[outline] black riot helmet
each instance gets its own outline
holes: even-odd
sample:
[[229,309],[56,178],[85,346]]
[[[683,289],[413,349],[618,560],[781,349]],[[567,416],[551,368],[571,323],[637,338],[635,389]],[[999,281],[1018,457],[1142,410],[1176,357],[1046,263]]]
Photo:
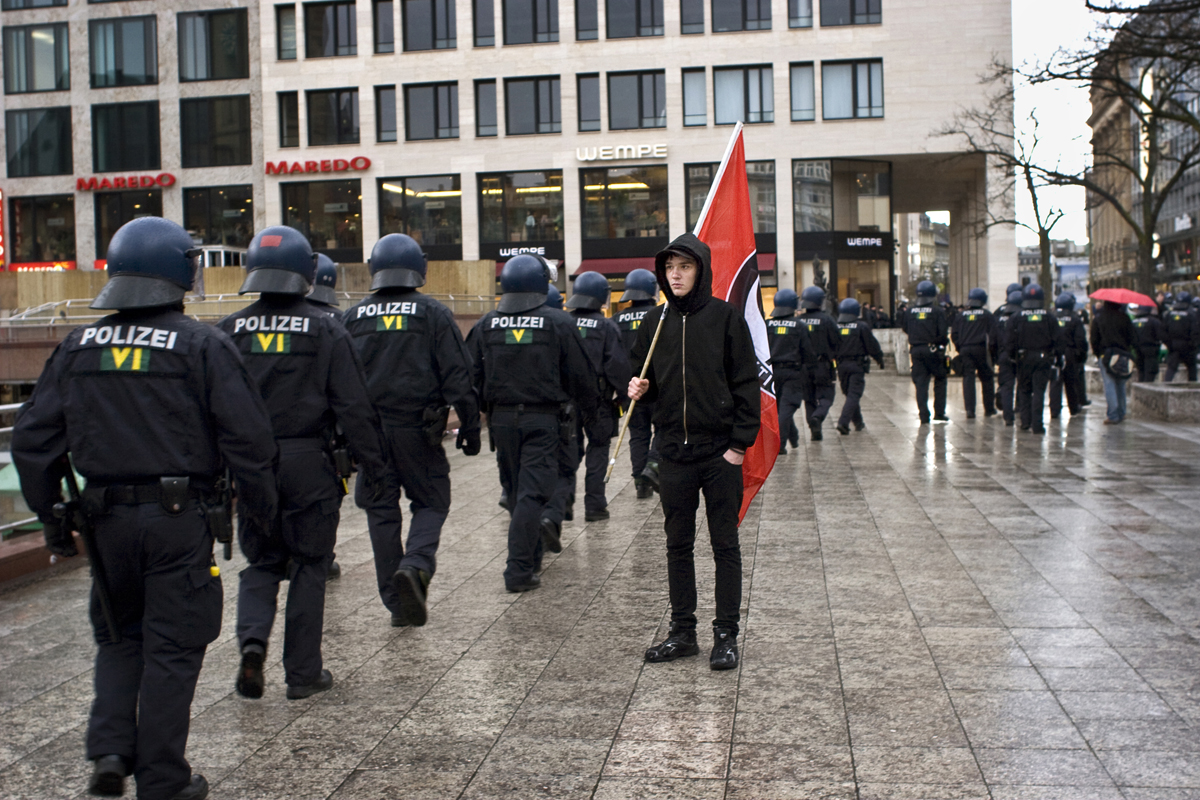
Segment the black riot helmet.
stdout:
[[659,289],[655,275],[650,270],[638,268],[629,273],[625,280],[625,290],[621,297],[619,302],[642,301],[657,301]]
[[1006,297],[1014,292],[1018,292],[1022,291],[1023,287],[1020,283],[1010,283],[1006,288]]
[[1136,307],[1135,314],[1138,317],[1147,317],[1151,314],[1155,307],[1144,305],[1140,305]]
[[546,303],[550,281],[550,272],[546,263],[533,255],[521,254],[507,261],[502,268],[500,278],[502,295],[496,309],[503,313],[517,313],[534,309]]
[[248,274],[238,294],[253,292],[304,295],[308,294],[314,279],[316,267],[316,258],[306,237],[297,230],[286,226],[270,226],[256,234],[250,244],[244,261]]
[[322,253],[318,253],[314,284],[308,298],[309,300],[323,305],[337,307],[339,304],[335,290],[338,276],[337,266],[329,257]]
[[1039,309],[1044,307],[1045,294],[1043,289],[1037,283],[1031,283],[1026,286],[1023,291],[1021,304],[1023,309]]
[[970,308],[982,308],[987,305],[988,298],[987,293],[981,288],[972,288],[968,294],[968,303]]
[[839,315],[837,321],[841,323],[851,322],[856,320],[860,317],[861,311],[861,305],[855,298],[846,298],[839,303]]
[[919,301],[926,303],[931,303],[937,298],[937,287],[932,281],[924,280],[919,282],[916,288],[916,293]]
[[150,216],[135,219],[125,224],[113,235],[107,250],[107,270],[110,277],[89,307],[97,309],[120,310],[156,307],[178,303],[193,286],[195,273],[200,264],[201,249],[195,247],[189,234],[178,224],[159,217]]
[[1018,308],[1022,305],[1022,290],[1019,289],[1008,292],[1006,299],[1008,305]]
[[811,310],[820,309],[824,304],[826,297],[826,291],[817,286],[811,286],[804,289],[800,297],[800,303],[802,307],[807,310]]
[[584,272],[575,277],[574,291],[565,304],[566,309],[600,310],[608,301],[610,296],[610,288],[607,280],[599,272]]
[[384,236],[377,241],[368,260],[370,272],[372,276],[371,291],[385,288],[417,288],[425,284],[427,271],[427,259],[419,244],[411,237],[404,234],[395,233]]
[[793,316],[798,308],[799,298],[795,291],[791,289],[785,288],[777,291],[773,299],[774,307],[771,313],[771,318],[780,318]]
[[1076,301],[1075,296],[1071,293],[1067,292],[1063,292],[1056,298],[1055,302],[1056,308],[1065,311],[1073,311],[1075,307]]
[[1181,291],[1175,295],[1174,301],[1174,305],[1177,310],[1182,310],[1186,309],[1191,305],[1192,297],[1189,292]]
[[548,289],[546,303],[547,306],[561,310],[563,309],[563,297],[560,291],[554,284],[550,284]]

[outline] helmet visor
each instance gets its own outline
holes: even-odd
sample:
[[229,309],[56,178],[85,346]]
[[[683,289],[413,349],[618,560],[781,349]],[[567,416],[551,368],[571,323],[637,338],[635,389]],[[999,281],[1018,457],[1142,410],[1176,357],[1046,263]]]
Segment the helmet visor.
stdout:
[[302,275],[288,270],[264,267],[250,271],[239,291],[239,295],[253,292],[307,295],[311,287]]
[[187,290],[171,281],[153,276],[126,273],[111,276],[90,305],[92,309],[115,310],[146,308],[167,305],[172,305],[183,300]]

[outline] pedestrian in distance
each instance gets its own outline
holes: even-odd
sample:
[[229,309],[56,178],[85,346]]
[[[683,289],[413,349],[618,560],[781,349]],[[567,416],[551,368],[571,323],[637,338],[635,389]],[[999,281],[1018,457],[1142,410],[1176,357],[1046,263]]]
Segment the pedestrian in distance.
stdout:
[[249,564],[240,574],[237,631],[241,660],[235,685],[239,694],[250,699],[262,698],[265,686],[263,665],[276,614],[280,582],[288,580],[283,653],[287,699],[301,699],[332,688],[333,676],[324,666],[321,652],[327,572],[334,550],[344,485],[335,469],[330,446],[335,426],[340,425],[360,466],[356,493],[369,498],[394,481],[387,463],[378,418],[370,403],[362,370],[345,327],[306,300],[315,276],[316,260],[305,235],[290,227],[274,225],[254,235],[245,257],[247,275],[239,294],[259,292],[259,299],[243,310],[224,318],[217,326],[232,338],[265,402],[279,453],[279,509],[267,524],[243,517],[239,529],[240,544]]
[[[344,322],[365,372],[370,399],[379,414],[398,482],[389,486],[389,492],[374,499],[359,495],[356,499],[366,510],[380,596],[396,627],[421,626],[427,622],[427,591],[435,573],[441,530],[449,512],[451,497],[450,466],[442,443],[450,408],[455,409],[459,422],[456,446],[471,457],[481,450],[480,410],[471,379],[471,359],[453,314],[445,305],[418,290],[427,282],[427,260],[418,243],[406,234],[388,234],[377,241],[369,259],[372,294],[345,312]],[[409,501],[410,518],[407,540],[402,531],[401,488]]]
[[1006,343],[1009,359],[1015,366],[1017,406],[1020,418],[1020,429],[1032,431],[1035,435],[1045,435],[1044,417],[1045,397],[1052,364],[1064,355],[1064,345],[1055,316],[1044,308],[1044,292],[1039,285],[1030,283],[1022,291],[1022,309],[1007,321]]
[[937,294],[936,286],[930,281],[922,281],[918,284],[916,304],[908,309],[905,318],[905,330],[908,340],[912,365],[912,378],[916,391],[916,399],[921,425],[929,424],[930,418],[928,403],[929,385],[932,379],[934,387],[933,421],[948,422],[946,411],[947,382],[949,370],[946,361],[946,346],[949,342],[949,326],[947,317],[941,306],[936,302]]
[[1092,352],[1099,361],[1107,408],[1105,424],[1110,425],[1121,424],[1126,414],[1126,386],[1132,371],[1132,353],[1136,340],[1136,331],[1123,305],[1105,300],[1093,317],[1089,333]]
[[809,342],[815,358],[812,362],[805,362],[801,374],[807,424],[813,441],[823,440],[822,427],[836,396],[834,359],[837,347],[838,325],[823,309],[826,299],[826,292],[818,286],[810,286],[803,290],[800,297],[801,311],[797,319],[807,327]]
[[[598,387],[574,319],[566,313],[546,306],[550,281],[549,265],[533,255],[521,254],[505,262],[500,275],[502,295],[497,308],[484,315],[471,330],[467,342],[473,361],[473,382],[488,416],[491,439],[495,444],[501,483],[513,508],[508,531],[508,556],[504,577],[506,591],[516,593],[534,590],[541,584],[538,545],[543,535],[540,523],[557,484],[561,426],[569,423],[563,411],[571,403],[587,425],[595,414],[599,400]],[[546,542],[552,551],[562,543]]]
[[1017,284],[1010,284],[1019,287],[1008,292],[1005,304],[994,313],[995,327],[994,335],[997,376],[996,403],[1006,426],[1010,427],[1015,425],[1015,404],[1016,370],[1015,365],[1009,355],[1008,344],[1008,321],[1021,310],[1022,298],[1022,291]]
[[951,325],[951,338],[962,360],[963,399],[967,419],[974,419],[976,415],[976,376],[980,385],[985,416],[990,417],[996,414],[993,364],[995,343],[995,321],[991,312],[986,309],[988,297],[983,288],[973,288],[968,294],[968,307],[956,315]]
[[838,322],[839,333],[836,357],[838,376],[845,399],[837,425],[837,429],[841,435],[849,435],[851,423],[857,432],[866,428],[859,403],[865,391],[865,382],[871,359],[875,360],[881,369],[884,365],[883,352],[871,329],[870,325],[860,318],[860,306],[857,300],[848,298],[840,302]]
[[1172,383],[1181,366],[1185,369],[1188,382],[1197,382],[1197,353],[1200,348],[1200,312],[1192,308],[1190,293],[1181,291],[1175,295],[1173,306],[1165,315],[1164,326],[1168,354],[1164,382]]
[[818,360],[810,342],[807,324],[796,317],[799,298],[794,290],[785,288],[777,291],[767,328],[771,367],[773,374],[779,421],[780,440],[779,455],[786,454],[789,442],[794,449],[799,447],[799,432],[793,417],[804,403],[806,387],[805,368],[816,365]]
[[1073,294],[1064,292],[1055,299],[1056,315],[1064,355],[1055,359],[1049,387],[1050,397],[1050,417],[1055,420],[1060,417],[1065,392],[1069,413],[1074,416],[1082,412],[1083,401],[1084,367],[1088,352],[1084,322],[1075,312],[1075,298]]
[[[760,425],[760,392],[756,354],[742,310],[712,296],[712,274],[709,247],[691,233],[681,235],[655,257],[658,282],[666,288],[667,303],[650,311],[640,330],[633,361],[636,376],[649,361],[645,379],[631,378],[628,396],[656,402],[654,422],[659,433],[661,456],[660,492],[665,522],[671,625],[667,639],[645,651],[646,662],[663,662],[700,653],[696,632],[697,593],[694,558],[697,510],[703,493],[715,565],[716,614],[713,623],[714,641],[709,664],[713,670],[735,669],[738,664],[737,636],[739,632],[742,568],[738,529],[743,493],[742,463],[747,449],[755,443]],[[661,319],[662,326],[656,346],[650,349]]]
[[[634,405],[628,425],[629,449],[637,499],[650,499],[658,488],[660,457],[654,444],[652,420],[655,404],[643,401]],[[629,302],[630,306],[615,315],[613,319],[620,331],[627,356],[631,357],[641,326],[648,312],[658,304],[659,288],[654,273],[646,269],[635,269],[625,279],[625,290],[620,299],[622,303]]]
[[1155,382],[1158,375],[1161,348],[1165,341],[1165,333],[1162,322],[1154,313],[1155,307],[1145,305],[1137,307],[1132,323],[1135,329],[1135,339],[1134,352],[1138,375],[1138,383]]
[[[316,257],[316,269],[313,286],[307,298],[310,303],[341,323],[341,313],[337,310],[339,305],[336,288],[338,274],[337,265],[326,254],[318,253]],[[336,559],[336,554],[333,553],[326,580],[331,580],[341,577],[341,568]],[[346,474],[342,474],[337,458],[335,458],[335,465],[343,482],[352,478],[348,467]],[[340,445],[341,434],[335,431],[335,437],[340,440],[334,443]]]
[[183,298],[192,287],[201,254],[181,226],[158,217],[140,217],[115,232],[107,251],[109,280],[90,306],[116,312],[70,332],[48,361],[29,401],[22,407],[13,431],[12,454],[26,501],[42,522],[47,549],[59,556],[76,555],[71,529],[82,527],[71,515],[56,516],[65,476],[74,495],[74,467],[87,481],[80,504],[95,536],[88,542],[94,577],[90,614],[97,646],[94,675],[95,697],[87,724],[86,755],[95,764],[88,789],[91,795],[116,797],[124,794],[126,775],[133,774],[142,800],[203,800],[209,789],[203,776],[193,774],[185,754],[193,695],[207,645],[220,634],[223,596],[220,573],[213,558],[214,531],[228,510],[214,488],[227,467],[236,482],[241,516],[262,526],[274,518],[277,501],[275,469],[276,447],[267,410],[234,345],[222,331],[183,315]]

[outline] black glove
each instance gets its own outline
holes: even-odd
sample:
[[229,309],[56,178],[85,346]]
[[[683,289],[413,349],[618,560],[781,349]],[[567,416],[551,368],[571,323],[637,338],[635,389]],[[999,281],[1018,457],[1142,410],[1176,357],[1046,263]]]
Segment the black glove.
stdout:
[[478,455],[481,449],[481,430],[478,426],[473,428],[460,428],[456,440],[456,447],[462,450],[465,456],[473,456]]
[[876,359],[877,363],[880,369],[884,369],[885,367],[885,362],[881,359]]
[[63,557],[71,557],[77,555],[78,551],[71,531],[64,528],[60,522],[54,521],[44,523],[43,531],[46,548],[55,555]]

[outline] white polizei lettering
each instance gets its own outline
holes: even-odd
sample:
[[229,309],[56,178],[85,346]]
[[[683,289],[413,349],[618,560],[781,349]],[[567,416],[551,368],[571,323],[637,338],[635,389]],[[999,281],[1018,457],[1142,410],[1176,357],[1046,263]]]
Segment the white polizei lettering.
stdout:
[[578,318],[577,323],[579,327],[597,328],[599,324],[597,320],[585,318]]
[[256,331],[258,328],[258,317],[250,317],[243,320],[245,330],[248,332]]
[[491,328],[534,328],[543,329],[545,320],[541,317],[530,316],[516,317],[509,317],[497,316],[492,319]]
[[177,337],[177,332],[173,331],[169,333],[169,334],[166,346],[167,350],[173,349],[175,345]]
[[95,339],[96,343],[103,345],[108,343],[112,340],[113,330],[109,325],[104,327],[100,328],[96,335]]
[[166,344],[168,332],[161,329],[154,329],[151,339],[150,346],[156,348],[163,348]]
[[90,340],[96,336],[97,329],[93,328],[88,328],[84,330],[81,340],[80,344],[87,344]]
[[309,332],[309,327],[310,321],[307,317],[303,319],[302,332]]
[[133,344],[139,346],[150,346],[149,336],[153,333],[154,329],[147,327],[139,326],[137,330],[138,332]]
[[239,332],[245,325],[246,321],[244,318],[238,318],[235,322],[235,333]]
[[297,317],[291,317],[291,323],[289,327],[290,331],[295,332],[299,332],[302,330],[304,321],[303,318]]
[[118,325],[115,326],[112,338],[112,345],[118,345],[127,344],[128,342],[122,338],[122,326]]

